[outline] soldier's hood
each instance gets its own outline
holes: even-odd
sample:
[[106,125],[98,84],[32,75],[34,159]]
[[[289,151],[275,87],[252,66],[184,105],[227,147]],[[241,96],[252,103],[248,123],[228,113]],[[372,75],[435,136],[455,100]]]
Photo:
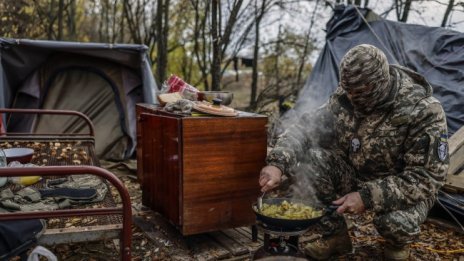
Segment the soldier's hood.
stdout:
[[[422,87],[423,91],[415,92],[413,100],[419,99],[432,96],[433,92],[432,86],[428,82],[423,76],[415,72],[408,68],[398,65],[390,65],[390,71],[392,76],[396,74],[396,79],[394,78],[390,80],[395,81],[400,81],[394,84],[401,85],[401,78],[406,77],[410,78],[412,84],[418,85]],[[350,102],[347,96],[345,91],[339,86],[336,90],[332,98],[338,99],[340,105],[350,111],[354,111],[354,108]],[[398,103],[402,103],[403,98],[401,101],[396,99],[397,94],[399,86],[394,86],[394,90],[390,98],[383,107],[388,107],[393,104]],[[418,93],[421,93],[421,95],[417,96]]]
[[430,84],[423,76],[406,67],[405,67],[398,65],[390,65],[390,68],[393,68],[398,70],[404,73],[410,77],[413,82],[413,83],[417,84],[421,86],[425,89],[426,93],[426,96],[432,96],[433,92],[432,86]]

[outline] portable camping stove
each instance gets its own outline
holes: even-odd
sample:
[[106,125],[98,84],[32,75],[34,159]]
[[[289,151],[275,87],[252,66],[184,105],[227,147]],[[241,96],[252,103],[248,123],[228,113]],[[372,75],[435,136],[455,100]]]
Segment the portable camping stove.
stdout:
[[299,250],[299,236],[304,234],[309,229],[299,230],[283,230],[282,228],[274,227],[264,224],[260,222],[257,222],[258,231],[262,231],[264,235],[264,245],[257,250],[253,256],[253,260],[306,260],[304,253]]

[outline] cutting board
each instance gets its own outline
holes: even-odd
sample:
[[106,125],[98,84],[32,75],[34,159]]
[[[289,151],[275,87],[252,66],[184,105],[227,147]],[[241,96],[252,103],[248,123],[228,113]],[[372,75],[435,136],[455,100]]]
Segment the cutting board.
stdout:
[[194,109],[201,112],[220,116],[227,116],[231,117],[236,116],[239,114],[233,108],[222,105],[218,105],[210,103],[206,101],[202,101],[200,102],[195,102],[193,108]]

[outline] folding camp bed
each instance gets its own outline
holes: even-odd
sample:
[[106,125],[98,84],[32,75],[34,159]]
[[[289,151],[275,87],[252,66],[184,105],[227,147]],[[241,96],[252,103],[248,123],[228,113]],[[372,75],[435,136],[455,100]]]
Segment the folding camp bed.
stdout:
[[[88,117],[81,113],[73,111],[24,109],[0,109],[0,114],[10,114],[15,113],[45,115],[63,115],[67,117],[79,117],[88,127],[88,133],[75,133],[71,134],[65,133],[52,134],[20,133],[5,133],[0,136],[0,147],[4,148],[13,147],[26,147],[35,149],[31,163],[42,167],[0,168],[0,176],[18,177],[23,176],[41,176],[43,180],[31,186],[41,189],[48,182],[72,175],[85,174],[91,174],[100,177],[108,186],[108,190],[103,200],[96,203],[74,206],[69,209],[59,209],[51,211],[39,211],[0,213],[0,220],[33,219],[42,218],[47,219],[47,228],[39,242],[45,244],[55,244],[99,240],[112,238],[120,236],[120,250],[122,260],[131,260],[130,246],[131,242],[131,204],[128,192],[121,181],[112,173],[99,167],[99,161],[95,154],[94,141],[94,129],[92,123]],[[112,185],[119,195],[120,201],[113,197],[110,189]],[[17,189],[14,184],[9,184],[12,190]]]

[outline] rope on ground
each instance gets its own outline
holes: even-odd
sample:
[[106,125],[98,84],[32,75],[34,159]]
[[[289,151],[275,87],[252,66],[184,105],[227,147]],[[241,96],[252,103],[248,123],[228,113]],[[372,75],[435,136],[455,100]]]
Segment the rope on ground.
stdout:
[[411,247],[416,248],[424,248],[432,252],[443,254],[451,254],[464,253],[464,248],[449,250],[443,250],[435,249],[431,247],[424,245],[426,244],[419,243],[415,243],[411,245]]

